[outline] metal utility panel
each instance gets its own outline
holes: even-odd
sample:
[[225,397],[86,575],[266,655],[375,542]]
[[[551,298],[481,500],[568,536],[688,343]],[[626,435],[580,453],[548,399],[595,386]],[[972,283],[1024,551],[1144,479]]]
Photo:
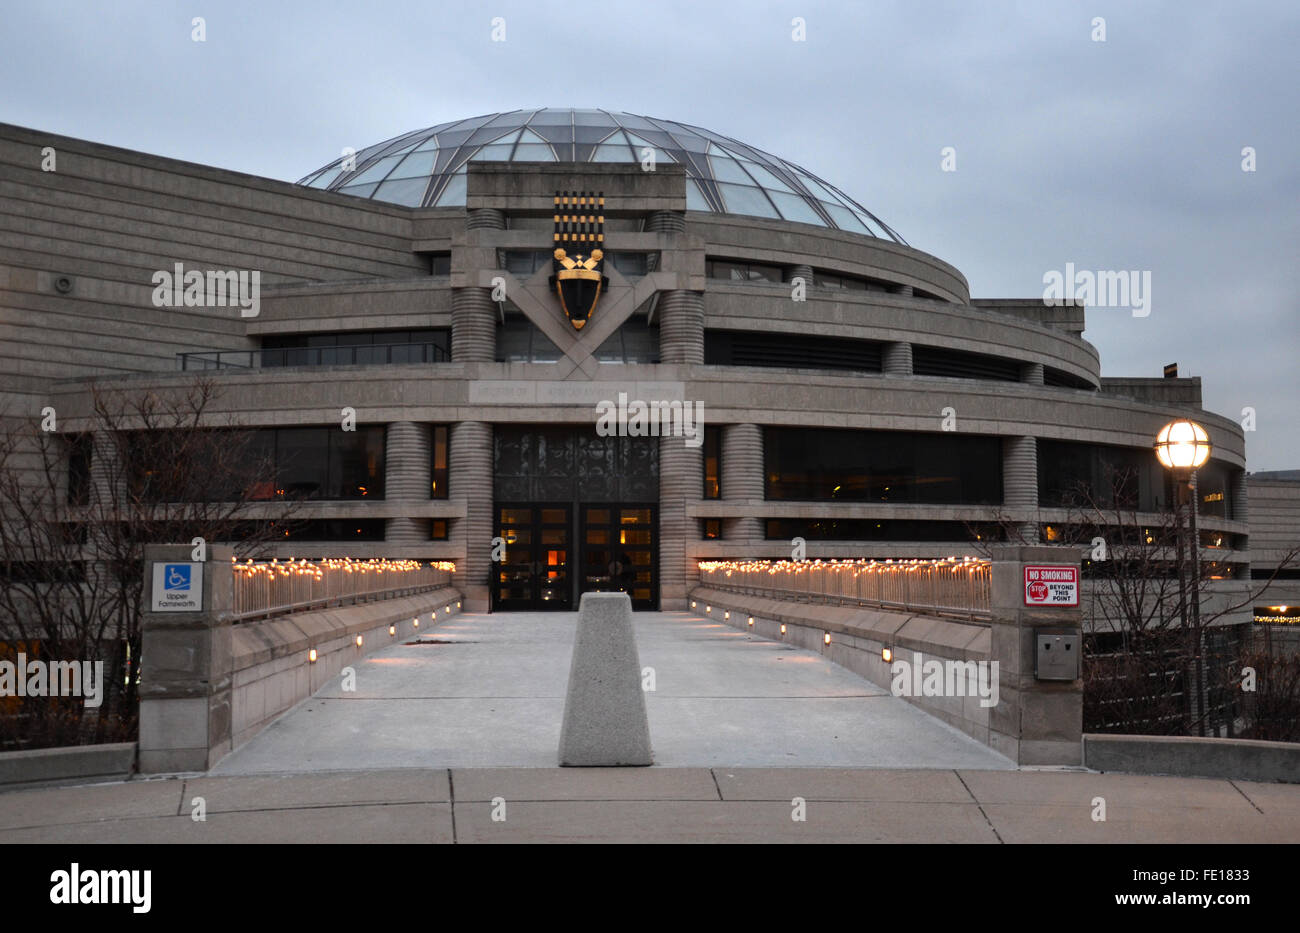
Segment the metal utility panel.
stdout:
[[1080,637],[1076,634],[1038,633],[1036,637],[1035,677],[1039,680],[1072,681],[1078,678],[1079,667]]

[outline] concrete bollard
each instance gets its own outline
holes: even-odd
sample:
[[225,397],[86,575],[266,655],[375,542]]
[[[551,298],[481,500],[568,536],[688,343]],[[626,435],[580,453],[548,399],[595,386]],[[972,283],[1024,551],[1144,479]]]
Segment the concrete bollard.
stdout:
[[589,592],[582,595],[570,671],[559,748],[559,764],[566,767],[647,766],[653,763],[646,708],[632,618],[631,602],[627,594]]

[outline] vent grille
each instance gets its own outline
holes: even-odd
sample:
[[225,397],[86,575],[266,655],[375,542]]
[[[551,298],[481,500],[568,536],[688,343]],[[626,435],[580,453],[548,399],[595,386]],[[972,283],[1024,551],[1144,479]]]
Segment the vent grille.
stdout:
[[729,331],[705,331],[705,362],[709,364],[790,368],[800,368],[879,373],[882,367],[882,347],[880,343],[855,339]]
[[1021,365],[1018,361],[980,354],[925,346],[913,345],[913,371],[914,375],[1019,382]]

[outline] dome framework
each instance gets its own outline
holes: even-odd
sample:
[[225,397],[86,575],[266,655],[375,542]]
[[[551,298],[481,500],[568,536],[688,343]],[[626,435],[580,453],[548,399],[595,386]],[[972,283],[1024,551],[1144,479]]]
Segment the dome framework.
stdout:
[[545,108],[484,115],[417,130],[358,151],[354,169],[344,172],[342,157],[300,180],[305,186],[414,207],[464,207],[468,161],[641,163],[650,152],[655,160],[683,164],[687,178],[687,209],[793,221],[873,236],[906,245],[904,238],[841,190],[797,165],[729,137],[684,123],[614,111]]

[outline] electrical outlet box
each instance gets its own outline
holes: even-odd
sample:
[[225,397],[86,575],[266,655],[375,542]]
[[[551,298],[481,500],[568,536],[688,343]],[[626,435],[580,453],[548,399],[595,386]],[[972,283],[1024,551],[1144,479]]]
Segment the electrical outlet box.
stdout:
[[1077,679],[1079,675],[1080,636],[1076,634],[1038,633],[1036,637],[1037,645],[1035,664],[1035,676],[1037,680],[1072,681]]

